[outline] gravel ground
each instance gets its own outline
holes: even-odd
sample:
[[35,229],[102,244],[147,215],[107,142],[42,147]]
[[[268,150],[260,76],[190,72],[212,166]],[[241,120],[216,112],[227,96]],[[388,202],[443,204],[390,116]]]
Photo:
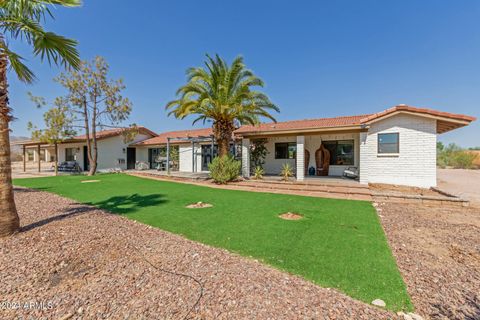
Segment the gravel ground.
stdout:
[[252,259],[244,258],[221,249],[214,248],[90,207],[74,203],[70,200],[48,193],[16,188],[15,196],[23,228],[21,232],[11,237],[0,240],[0,273],[2,277],[0,284],[0,319],[8,319],[26,316],[34,318],[63,319],[180,319],[188,318],[217,319],[382,319],[395,318],[396,315],[354,300],[332,289],[321,288],[301,278],[278,271]]
[[469,320],[480,319],[480,208],[476,207],[464,208],[451,208],[422,206],[414,204],[381,204],[378,207],[379,214],[390,244],[415,306],[418,314],[431,319],[464,319]]

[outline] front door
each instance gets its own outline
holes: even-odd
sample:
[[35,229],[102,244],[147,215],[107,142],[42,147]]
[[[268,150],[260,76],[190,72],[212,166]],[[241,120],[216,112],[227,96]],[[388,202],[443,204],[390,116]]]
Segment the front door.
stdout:
[[83,145],[83,169],[84,171],[88,171],[89,169],[88,152],[86,144],[84,147]]
[[135,169],[136,157],[136,148],[127,148],[127,169]]

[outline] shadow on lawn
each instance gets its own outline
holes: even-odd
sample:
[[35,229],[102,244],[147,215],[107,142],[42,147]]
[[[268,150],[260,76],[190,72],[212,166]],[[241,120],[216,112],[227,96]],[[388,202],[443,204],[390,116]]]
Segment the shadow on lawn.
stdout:
[[87,203],[114,213],[123,214],[129,213],[137,211],[142,208],[159,205],[167,202],[164,195],[158,194],[143,195],[135,194],[125,196],[115,196],[105,200],[97,202]]

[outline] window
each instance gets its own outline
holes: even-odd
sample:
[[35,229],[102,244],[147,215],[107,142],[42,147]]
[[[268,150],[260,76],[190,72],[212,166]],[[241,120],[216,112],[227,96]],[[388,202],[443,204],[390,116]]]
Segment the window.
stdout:
[[338,141],[325,141],[323,142],[326,149],[328,149],[330,153],[330,165],[354,165],[354,140],[340,140]]
[[296,157],[296,143],[292,142],[293,143],[275,143],[275,159],[295,159]]
[[379,133],[378,136],[378,153],[381,154],[386,154],[399,153],[399,133]]
[[65,161],[75,161],[76,155],[76,149],[74,148],[66,148],[65,151]]

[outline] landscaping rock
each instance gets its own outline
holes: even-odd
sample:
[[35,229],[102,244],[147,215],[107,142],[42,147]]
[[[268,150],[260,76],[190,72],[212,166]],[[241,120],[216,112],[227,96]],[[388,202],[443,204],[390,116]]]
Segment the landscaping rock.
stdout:
[[380,299],[376,299],[372,301],[372,305],[374,305],[380,307],[386,307],[386,303],[382,300]]
[[480,240],[480,207],[453,207],[434,205],[382,203],[379,207],[383,210],[380,218],[398,265],[415,306],[416,312],[407,314],[413,319],[421,319],[419,313],[430,319],[478,319],[480,312]]
[[34,299],[52,303],[52,309],[15,309],[0,310],[0,318],[5,319],[138,319],[364,319],[394,319],[396,315],[355,300],[334,289],[322,288],[302,278],[282,272],[257,261],[186,239],[180,236],[127,219],[119,215],[113,214],[51,194],[24,189],[15,189],[15,196],[23,230],[11,237],[0,239],[0,289],[2,301],[30,301]]

